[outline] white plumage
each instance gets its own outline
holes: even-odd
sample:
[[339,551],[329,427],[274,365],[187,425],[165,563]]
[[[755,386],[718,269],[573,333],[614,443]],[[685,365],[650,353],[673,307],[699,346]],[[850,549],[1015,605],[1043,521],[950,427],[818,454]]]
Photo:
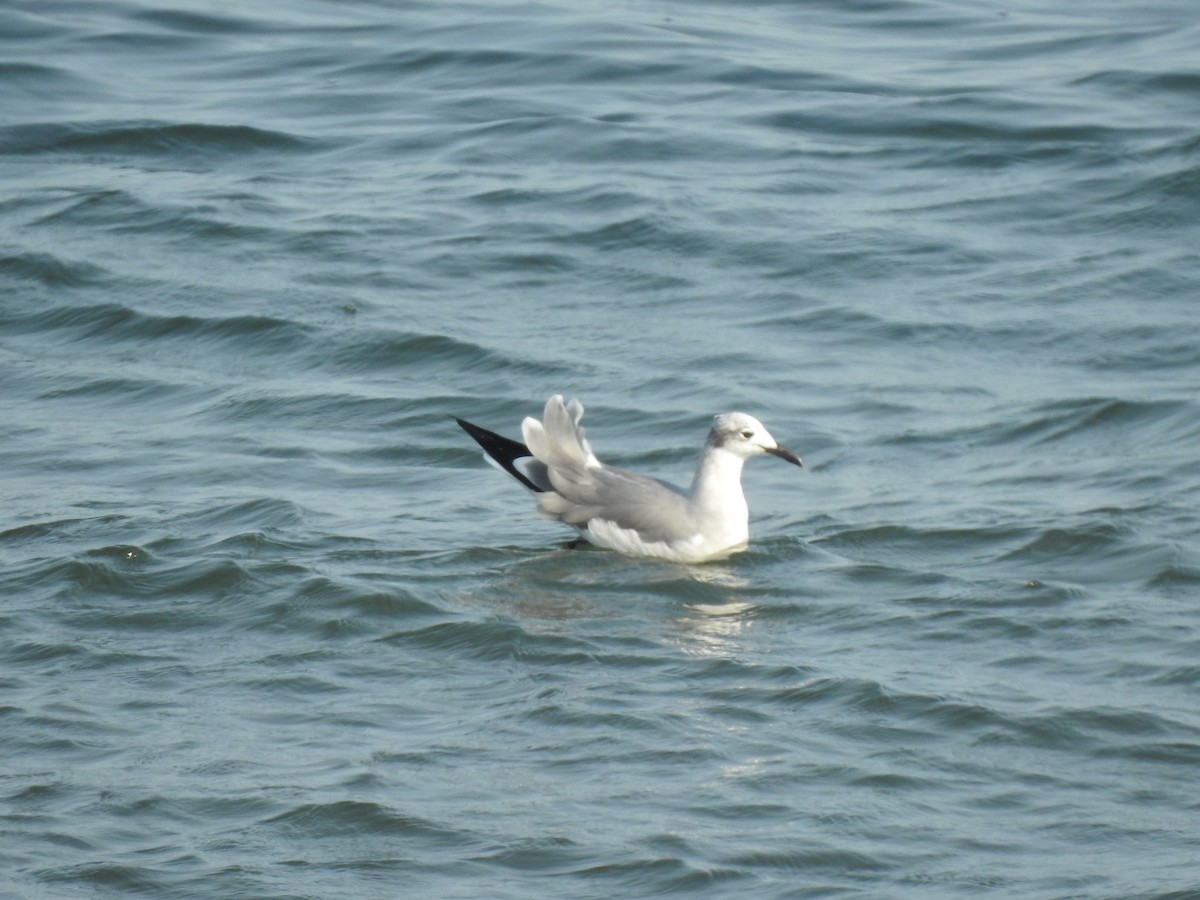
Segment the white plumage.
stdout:
[[748,510],[741,484],[742,467],[747,459],[767,452],[800,466],[800,458],[777,443],[757,418],[741,412],[716,415],[689,491],[602,463],[594,454],[580,424],[584,411],[577,399],[566,404],[560,394],[549,398],[541,420],[528,416],[522,423],[523,445],[459,419],[459,423],[499,465],[535,492],[539,515],[571,525],[591,543],[623,553],[682,562],[697,562],[722,558],[745,548],[749,539]]

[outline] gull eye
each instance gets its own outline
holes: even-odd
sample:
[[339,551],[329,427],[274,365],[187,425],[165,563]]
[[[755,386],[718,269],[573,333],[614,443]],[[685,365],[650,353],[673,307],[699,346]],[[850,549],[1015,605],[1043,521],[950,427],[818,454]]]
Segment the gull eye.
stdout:
[[745,439],[751,439],[754,435],[754,431],[747,429],[740,432],[741,437]]

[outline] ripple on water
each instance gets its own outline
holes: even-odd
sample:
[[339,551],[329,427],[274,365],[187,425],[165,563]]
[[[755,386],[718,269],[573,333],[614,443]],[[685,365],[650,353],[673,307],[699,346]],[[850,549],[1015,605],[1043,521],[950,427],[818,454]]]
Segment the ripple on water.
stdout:
[[[1196,887],[1196,810],[1188,779],[1198,764],[1196,370],[1197,74],[1188,0],[993,10],[965,3],[696,4],[667,18],[656,4],[227,4],[66,1],[0,5],[0,168],[7,177],[0,205],[0,454],[6,517],[0,527],[0,743],[5,761],[0,818],[13,893],[249,897],[531,896],[1171,896]],[[512,428],[554,390],[598,403],[593,435],[623,464],[671,479],[687,469],[712,412],[755,408],[813,464],[797,483],[766,467],[746,471],[755,540],[722,564],[687,568],[574,550],[462,441],[451,414]]]

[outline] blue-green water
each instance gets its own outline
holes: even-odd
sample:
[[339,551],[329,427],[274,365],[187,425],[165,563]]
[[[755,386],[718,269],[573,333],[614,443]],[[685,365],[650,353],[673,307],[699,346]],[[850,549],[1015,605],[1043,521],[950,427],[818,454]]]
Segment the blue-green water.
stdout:
[[[1200,896],[1200,33],[1194,2],[571,3],[16,1],[0,10],[0,894],[17,897],[474,898],[678,896],[1180,898]],[[741,408],[806,458],[807,471],[758,460],[745,471],[753,525],[750,550],[723,563],[690,568],[562,547],[569,534],[534,517],[529,496],[483,463],[452,414],[509,434],[554,391],[580,397],[601,459],[685,483],[712,413]]]

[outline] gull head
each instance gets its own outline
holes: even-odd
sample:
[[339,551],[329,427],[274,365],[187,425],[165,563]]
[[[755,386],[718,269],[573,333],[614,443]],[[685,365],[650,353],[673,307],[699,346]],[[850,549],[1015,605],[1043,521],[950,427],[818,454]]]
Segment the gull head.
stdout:
[[758,419],[745,413],[735,412],[715,415],[707,442],[709,447],[722,449],[744,459],[767,453],[774,455],[798,466],[803,466],[801,459],[793,452],[779,445]]

